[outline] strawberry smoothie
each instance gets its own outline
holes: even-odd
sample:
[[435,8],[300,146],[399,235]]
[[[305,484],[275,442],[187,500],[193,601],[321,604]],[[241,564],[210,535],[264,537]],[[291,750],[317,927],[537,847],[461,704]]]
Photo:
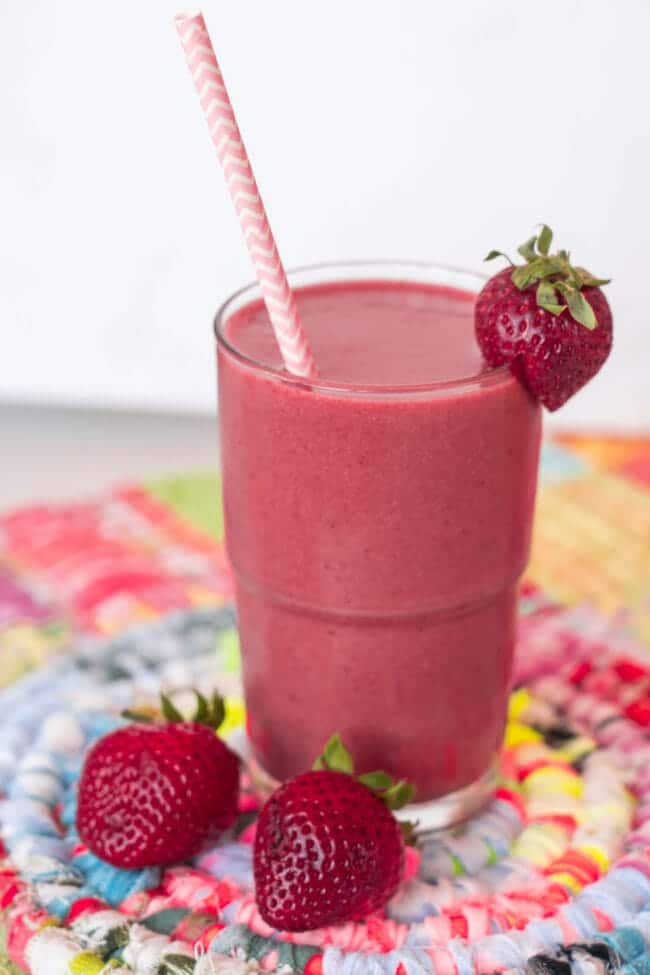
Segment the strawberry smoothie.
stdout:
[[518,581],[528,558],[541,428],[540,408],[506,368],[486,368],[474,336],[473,305],[482,280],[469,274],[417,265],[322,266],[291,275],[302,320],[320,372],[316,384],[285,373],[263,305],[254,286],[226,303],[217,320],[221,442],[227,550],[235,573],[250,740],[256,759],[269,774],[281,780],[309,768],[327,738],[337,730],[354,755],[359,772],[380,768],[415,783],[420,801],[433,799],[474,784],[490,769],[502,740],[512,660]]

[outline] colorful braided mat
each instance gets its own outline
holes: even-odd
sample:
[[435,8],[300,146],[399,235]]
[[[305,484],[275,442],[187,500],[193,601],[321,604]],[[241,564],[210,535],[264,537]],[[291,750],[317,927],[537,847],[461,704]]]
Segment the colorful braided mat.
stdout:
[[565,439],[545,446],[533,555],[522,597],[516,680],[503,754],[501,784],[488,807],[464,826],[435,835],[408,857],[406,881],[384,912],[363,922],[293,936],[274,932],[260,919],[252,896],[251,857],[256,798],[245,792],[238,827],[219,846],[192,863],[163,870],[119,871],[92,857],[75,835],[75,785],[86,746],[120,722],[119,711],[177,686],[221,687],[228,701],[226,734],[243,725],[237,642],[228,572],[221,544],[217,478],[175,477],[153,484],[123,487],[91,503],[32,506],[0,517],[0,975],[108,975],[247,975],[261,970],[333,975],[488,975],[502,971],[541,975],[650,974],[650,441]]

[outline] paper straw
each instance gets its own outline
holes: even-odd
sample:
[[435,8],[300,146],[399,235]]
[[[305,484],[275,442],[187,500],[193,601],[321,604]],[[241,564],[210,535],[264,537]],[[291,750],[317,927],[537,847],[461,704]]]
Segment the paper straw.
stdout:
[[212,139],[233,201],[286,369],[293,374],[309,378],[316,377],[317,371],[298,314],[295,301],[284,270],[216,57],[202,13],[178,14],[175,22]]

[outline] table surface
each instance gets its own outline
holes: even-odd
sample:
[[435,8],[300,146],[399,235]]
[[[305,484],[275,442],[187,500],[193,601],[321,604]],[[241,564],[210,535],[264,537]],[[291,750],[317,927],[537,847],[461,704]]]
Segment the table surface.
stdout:
[[0,443],[2,447],[2,476],[0,480],[0,510],[34,501],[78,498],[99,491],[116,482],[141,480],[171,472],[216,469],[218,448],[216,422],[208,417],[33,406],[10,406],[3,403],[0,407]]

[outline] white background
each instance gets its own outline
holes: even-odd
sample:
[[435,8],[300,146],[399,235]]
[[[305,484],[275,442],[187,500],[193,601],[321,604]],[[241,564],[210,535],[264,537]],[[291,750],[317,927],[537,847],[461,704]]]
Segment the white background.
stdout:
[[[650,2],[639,0],[206,0],[204,9],[285,261],[296,264],[341,257],[400,257],[426,259],[477,268],[488,248],[513,249],[541,219],[551,223],[564,246],[596,273],[614,277],[608,293],[615,310],[615,352],[599,378],[556,417],[556,423],[604,428],[650,428],[649,336]],[[178,6],[167,0],[0,0],[0,398],[209,412],[215,409],[211,315],[228,292],[251,277],[250,266],[171,21]]]

